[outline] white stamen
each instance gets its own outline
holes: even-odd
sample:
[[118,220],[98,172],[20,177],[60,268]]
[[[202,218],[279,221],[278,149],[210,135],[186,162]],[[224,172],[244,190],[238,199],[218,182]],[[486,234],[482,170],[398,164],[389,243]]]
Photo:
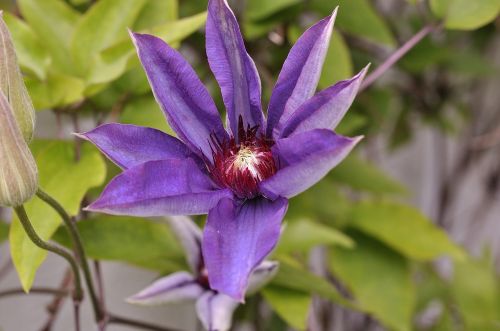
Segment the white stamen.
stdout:
[[248,169],[254,178],[262,179],[260,174],[257,168],[260,162],[258,156],[248,148],[243,148],[239,150],[233,163],[233,167],[237,168],[241,171]]

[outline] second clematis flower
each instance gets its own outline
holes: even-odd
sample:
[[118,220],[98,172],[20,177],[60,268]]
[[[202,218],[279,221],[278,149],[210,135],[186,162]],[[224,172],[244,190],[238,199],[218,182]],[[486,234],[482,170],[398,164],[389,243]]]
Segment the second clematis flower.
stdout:
[[[173,304],[186,301],[195,301],[197,314],[205,329],[211,331],[226,331],[230,329],[232,322],[232,315],[239,302],[224,294],[211,290],[208,283],[208,277],[201,250],[202,235],[200,229],[187,217],[176,216],[168,219],[170,226],[183,247],[191,273],[184,271],[177,272],[160,278],[138,293],[127,299],[129,303],[141,305],[150,305]],[[271,280],[277,272],[279,266],[278,262],[265,260],[252,273],[250,277],[248,291],[254,292]]]
[[243,302],[251,273],[275,247],[280,235],[280,227],[288,206],[288,200],[306,190],[320,180],[350,152],[362,137],[350,138],[332,132],[352,103],[367,69],[348,80],[342,81],[316,94],[315,93],[332,32],[336,11],[307,30],[292,48],[284,64],[270,99],[266,119],[262,110],[260,79],[254,63],[247,53],[236,18],[225,0],[209,0],[206,28],[206,49],[209,65],[220,86],[227,115],[225,129],[213,100],[191,67],[178,52],[157,37],[144,34],[130,33],[156,99],[178,139],[154,129],[120,124],[107,124],[81,135],[95,145],[124,171],[112,180],[88,210],[112,214],[150,217],[155,216],[208,214],[202,241],[202,250],[210,288]]

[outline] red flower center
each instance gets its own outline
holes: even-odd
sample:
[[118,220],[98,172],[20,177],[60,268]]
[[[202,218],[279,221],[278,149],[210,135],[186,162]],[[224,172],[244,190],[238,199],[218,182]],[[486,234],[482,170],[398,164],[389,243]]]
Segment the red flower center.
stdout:
[[214,136],[211,137],[211,142],[213,158],[213,165],[208,166],[210,174],[216,183],[224,187],[230,188],[239,198],[252,198],[258,195],[260,182],[272,176],[277,170],[271,150],[273,142],[268,140],[261,136],[257,136],[258,127],[250,127],[244,128],[241,117],[240,117],[238,129],[238,141],[233,137],[228,141],[221,142]]

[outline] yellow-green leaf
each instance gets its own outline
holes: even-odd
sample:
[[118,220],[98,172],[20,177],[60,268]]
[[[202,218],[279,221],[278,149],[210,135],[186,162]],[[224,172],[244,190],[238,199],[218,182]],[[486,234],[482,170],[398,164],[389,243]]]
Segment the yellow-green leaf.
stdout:
[[261,292],[267,302],[278,315],[292,327],[298,330],[305,330],[307,326],[307,320],[309,311],[312,301],[312,296],[303,292],[277,286],[271,286],[273,285],[265,287]]
[[350,305],[347,300],[344,299],[334,286],[330,284],[324,279],[310,272],[298,264],[288,261],[280,258],[280,265],[278,273],[271,282],[273,285],[310,294],[316,294],[324,298],[343,305]]
[[145,4],[145,0],[102,0],[95,3],[84,15],[75,29],[71,42],[71,54],[78,69],[83,78],[88,74],[90,69],[94,66],[95,56],[108,47],[127,37],[127,27],[132,26],[140,11]]
[[444,19],[445,27],[449,29],[466,30],[474,30],[491,22],[500,14],[500,0],[495,0],[431,0],[430,2],[433,13],[438,17]]
[[[140,218],[126,217],[117,217],[100,215],[94,218],[82,221],[77,224],[88,257],[101,260],[111,260],[125,262],[146,268],[163,272],[174,271],[185,266],[183,252],[166,224]],[[64,227],[60,227],[53,239],[71,248],[71,241]]]
[[281,10],[293,5],[300,3],[303,0],[276,0],[272,1],[266,0],[255,0],[247,2],[247,7],[245,13],[246,17],[251,20],[260,20],[270,16]]
[[[54,197],[72,215],[76,215],[80,208],[81,201],[88,190],[103,183],[106,173],[105,163],[99,152],[89,144],[83,144],[79,161],[75,160],[74,146],[71,142],[55,141],[34,141],[33,150],[39,170],[40,187]],[[27,236],[18,220],[15,218],[11,226],[9,237],[11,246],[11,255],[23,288],[28,292],[31,287],[37,270],[48,254],[34,245]],[[59,215],[39,198],[34,198],[24,205],[32,223],[38,234],[45,240],[49,239],[57,229],[61,222]]]
[[384,21],[373,7],[372,2],[368,0],[334,0],[330,1],[318,0],[312,0],[312,6],[321,11],[325,15],[330,14],[335,7],[339,5],[339,9],[335,25],[342,30],[346,32],[376,43],[380,43],[389,46],[394,46],[395,42],[394,38],[390,30]]
[[314,247],[320,245],[339,245],[343,247],[350,248],[354,246],[353,240],[343,233],[333,228],[322,225],[306,219],[296,221],[287,223],[283,234],[280,240],[277,249],[278,254],[290,252],[307,252]]
[[466,330],[490,331],[497,330],[500,323],[500,289],[498,281],[495,274],[494,265],[484,260],[468,260],[455,264],[452,285],[453,294],[466,327]]
[[396,203],[386,202],[362,202],[353,207],[352,219],[350,225],[378,239],[407,257],[421,261],[425,261],[434,259],[444,255],[447,255],[455,259],[460,260],[464,258],[465,254],[461,248],[452,242],[445,232],[440,229],[424,216],[420,211],[413,207]]
[[126,124],[131,124],[159,129],[172,135],[175,135],[173,131],[168,124],[164,115],[153,96],[146,96],[141,98],[137,98],[127,104],[120,117],[120,122]]
[[62,74],[53,73],[49,73],[47,79],[42,81],[35,78],[25,78],[26,84],[36,110],[41,110],[60,107],[77,102],[83,99],[84,88],[85,86],[84,81],[76,77]]
[[365,236],[352,234],[357,246],[353,249],[344,249],[337,246],[331,250],[329,262],[332,271],[354,296],[355,300],[363,310],[373,315],[391,330],[404,331],[409,331],[415,298],[415,290],[411,278],[410,264],[400,255],[378,242]]
[[406,194],[407,192],[404,186],[393,179],[368,161],[360,159],[356,154],[351,154],[330,173],[327,177],[347,185],[356,190],[365,191],[380,194]]
[[163,24],[167,22],[176,20],[178,17],[178,0],[147,0],[138,17],[134,24],[134,30],[138,31],[150,28],[159,25]]
[[[128,37],[103,50],[97,55],[96,60],[87,78],[88,84],[98,84],[108,82],[117,78],[125,72],[125,70],[139,64],[138,59],[132,56],[136,53],[132,42]],[[152,34],[161,38],[169,44],[174,45],[200,28],[204,23],[206,19],[206,13],[202,13],[193,16],[166,23],[141,32]]]
[[69,47],[75,24],[80,19],[80,14],[74,10],[62,0],[19,0],[18,3],[20,7],[23,18],[24,17],[45,47],[47,48],[52,56],[52,66],[67,74],[73,74],[74,68],[69,51]]

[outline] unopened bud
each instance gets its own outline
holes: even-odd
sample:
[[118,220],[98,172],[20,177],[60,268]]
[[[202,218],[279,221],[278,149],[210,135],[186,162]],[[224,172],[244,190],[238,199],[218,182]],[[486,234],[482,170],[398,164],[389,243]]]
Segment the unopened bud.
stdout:
[[36,163],[22,135],[13,115],[13,110],[2,91],[0,91],[0,205],[5,206],[19,206],[31,198],[36,192],[38,185],[38,177]]
[[25,141],[29,143],[32,139],[35,123],[35,113],[31,98],[30,98],[19,67],[14,47],[10,33],[3,19],[2,13],[0,10],[0,90],[6,97],[13,110],[14,115],[20,130]]

